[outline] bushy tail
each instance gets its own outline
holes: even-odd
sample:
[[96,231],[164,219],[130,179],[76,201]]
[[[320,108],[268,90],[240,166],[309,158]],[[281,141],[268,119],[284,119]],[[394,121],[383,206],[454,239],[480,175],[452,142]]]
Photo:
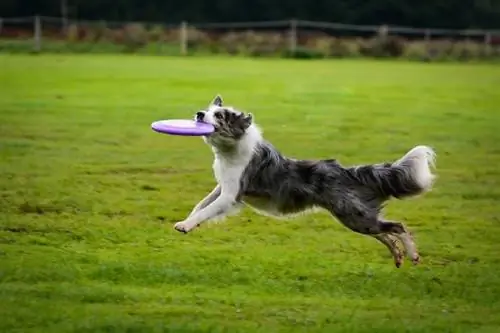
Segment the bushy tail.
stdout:
[[390,197],[401,198],[415,196],[431,190],[436,176],[431,171],[431,167],[434,167],[436,154],[432,148],[425,146],[416,146],[398,160],[392,163],[387,163],[383,164],[360,167],[354,169],[356,178],[368,187],[374,190],[382,197]]
[[435,167],[435,158],[436,154],[432,148],[425,146],[416,146],[401,158],[392,164],[388,173],[382,180],[388,193],[393,197],[400,198],[419,195],[430,190],[435,180],[435,176],[431,171],[431,167]]

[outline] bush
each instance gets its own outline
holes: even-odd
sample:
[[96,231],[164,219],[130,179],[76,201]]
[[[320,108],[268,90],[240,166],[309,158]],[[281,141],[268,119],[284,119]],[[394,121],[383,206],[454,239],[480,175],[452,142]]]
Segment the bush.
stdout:
[[134,52],[148,43],[148,35],[147,31],[143,25],[138,23],[134,23],[125,25],[123,33],[124,40],[123,40],[126,47],[126,51],[130,52]]
[[282,50],[286,48],[286,44],[285,40],[281,34],[275,33],[262,33],[260,38],[260,42],[253,48],[251,50],[251,56],[275,56],[281,54]]
[[287,50],[283,52],[283,56],[286,58],[303,59],[317,59],[324,58],[325,54],[318,50],[306,47],[297,47],[295,51],[295,52],[288,50]]
[[[300,45],[294,53],[289,51],[288,38],[281,32],[250,31],[219,33],[207,33],[190,27],[187,32],[188,48],[190,53],[214,54],[218,53],[259,57],[266,56],[278,56],[299,59],[317,59],[329,57],[342,58],[349,58],[361,56],[395,58],[404,57],[411,60],[426,61],[459,61],[500,59],[500,45],[486,45],[481,41],[453,41],[445,39],[434,39],[427,41],[408,41],[396,36],[391,36],[381,33],[372,38],[338,38],[322,33],[301,33]],[[108,53],[127,52],[138,52],[148,54],[179,54],[180,29],[167,29],[160,25],[153,26],[148,29],[141,24],[130,24],[112,29],[103,24],[93,24],[69,25],[64,39],[58,33],[45,34],[42,43],[42,51],[55,52],[104,52]],[[0,40],[0,52],[30,52],[34,49],[32,39],[16,40],[14,35],[8,39]]]
[[331,52],[331,49],[333,42],[334,39],[329,37],[319,37],[314,39],[309,43],[310,47],[311,47],[318,51],[322,53],[326,56],[330,56]]
[[76,24],[72,24],[68,26],[66,30],[66,39],[70,42],[77,42],[80,38],[80,34],[78,26]]
[[[201,31],[191,27],[189,27],[187,33],[187,46],[189,51],[195,51],[201,49],[205,46],[209,44],[210,40],[207,34]],[[180,37],[176,40],[180,41]],[[179,29],[179,33],[180,35],[180,31]]]
[[311,43],[307,44],[312,46],[311,47],[320,52],[326,57],[344,58],[351,57],[358,57],[360,54],[360,45],[358,40],[354,39],[336,38],[323,36],[314,39]]
[[240,49],[244,55],[257,55],[259,51],[265,43],[265,36],[262,34],[256,33],[253,31],[247,31],[242,33],[242,38],[241,42]]
[[453,42],[448,40],[431,40],[433,41],[428,41],[427,44],[428,56],[430,60],[446,60],[450,59],[451,50],[453,46]]
[[361,49],[362,54],[372,57],[386,57],[397,58],[402,56],[405,52],[405,41],[401,38],[393,36],[377,36],[368,43],[364,44]]
[[223,51],[231,55],[235,55],[239,53],[238,47],[239,35],[233,32],[229,32],[231,33],[224,34],[220,40],[221,45]]
[[273,33],[247,31],[242,33],[230,32],[222,35],[218,42],[222,52],[234,55],[238,54],[242,55],[257,56],[271,56],[280,55],[285,46],[284,39],[281,34]]
[[483,56],[484,46],[478,43],[474,43],[469,41],[462,42],[458,42],[453,45],[450,51],[450,57],[455,60],[466,61],[477,59],[481,58]]
[[112,40],[109,38],[111,35],[111,30],[107,28],[106,24],[104,22],[100,22],[95,24],[85,24],[79,25],[73,24],[69,26],[66,34],[66,38],[70,41],[74,42],[77,41],[92,42],[96,42],[108,40]]
[[166,35],[163,26],[159,25],[152,26],[148,33],[149,35],[149,40],[155,42],[161,42],[166,41]]
[[342,39],[336,38],[332,44],[330,50],[330,56],[337,57],[358,57],[360,54],[360,44],[358,40],[354,39],[349,40],[347,39]]
[[432,60],[430,56],[428,46],[426,42],[420,41],[416,41],[418,42],[411,42],[407,43],[403,57],[412,60],[428,61]]

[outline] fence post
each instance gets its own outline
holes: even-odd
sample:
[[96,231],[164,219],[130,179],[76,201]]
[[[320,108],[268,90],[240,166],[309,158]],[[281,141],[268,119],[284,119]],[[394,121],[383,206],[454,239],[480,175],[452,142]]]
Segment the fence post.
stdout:
[[34,51],[38,53],[39,52],[41,51],[41,40],[42,36],[41,31],[42,30],[40,16],[36,15],[34,18]]
[[425,31],[425,35],[424,39],[427,44],[430,41],[431,37],[431,33],[429,29],[426,29]]
[[485,53],[488,55],[490,55],[491,49],[491,33],[487,32],[486,32],[484,36],[484,45]]
[[491,34],[488,32],[486,32],[484,36],[484,43],[486,46],[490,46],[491,42]]
[[379,38],[382,38],[380,39],[384,40],[388,37],[389,33],[389,26],[384,24],[380,26],[377,33]]
[[289,51],[291,55],[295,54],[296,53],[297,45],[297,20],[293,19],[291,19],[290,22],[289,41]]
[[187,23],[186,21],[182,21],[181,23],[180,30],[180,54],[182,55],[186,55],[188,50],[188,32]]
[[0,17],[0,36],[2,31],[3,25],[3,18]]
[[68,9],[67,0],[61,0],[60,4],[61,6],[60,10],[61,8],[62,26],[62,31],[65,36],[67,34],[68,22]]

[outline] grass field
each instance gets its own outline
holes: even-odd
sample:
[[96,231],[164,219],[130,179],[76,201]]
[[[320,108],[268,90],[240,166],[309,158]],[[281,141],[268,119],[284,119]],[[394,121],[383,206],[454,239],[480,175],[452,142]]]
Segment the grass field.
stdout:
[[[0,56],[0,332],[446,332],[500,332],[500,67],[492,65],[414,64],[401,62],[260,60],[213,58],[173,58],[129,56]],[[201,139],[166,136],[150,130],[152,120],[190,117],[219,92],[228,103],[254,113],[266,136],[287,155],[304,158],[337,158],[344,165],[394,160],[416,144],[429,144],[438,151],[438,180],[433,191],[419,199],[391,202],[385,211],[388,218],[403,221],[414,231],[423,264],[413,267],[409,261],[396,270],[386,248],[371,238],[350,232],[324,212],[281,222],[257,215],[248,209],[220,224],[206,225],[185,236],[172,229],[214,185],[211,171],[212,155]]]

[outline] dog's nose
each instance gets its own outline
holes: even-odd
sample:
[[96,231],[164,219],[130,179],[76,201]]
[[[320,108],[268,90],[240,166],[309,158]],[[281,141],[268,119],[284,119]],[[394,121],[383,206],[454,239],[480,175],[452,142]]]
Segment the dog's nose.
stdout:
[[196,120],[202,121],[204,117],[205,113],[200,111],[201,112],[197,112],[196,115]]

